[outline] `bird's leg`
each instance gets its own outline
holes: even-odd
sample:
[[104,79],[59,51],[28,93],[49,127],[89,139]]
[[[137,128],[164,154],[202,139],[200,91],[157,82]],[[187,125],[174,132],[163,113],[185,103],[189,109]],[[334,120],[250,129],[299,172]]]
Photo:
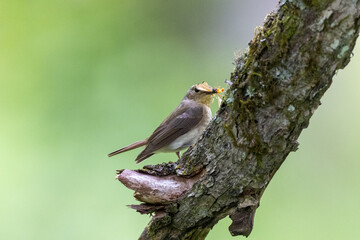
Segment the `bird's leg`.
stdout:
[[182,158],[180,156],[180,152],[176,152],[176,154],[178,157],[178,159]]

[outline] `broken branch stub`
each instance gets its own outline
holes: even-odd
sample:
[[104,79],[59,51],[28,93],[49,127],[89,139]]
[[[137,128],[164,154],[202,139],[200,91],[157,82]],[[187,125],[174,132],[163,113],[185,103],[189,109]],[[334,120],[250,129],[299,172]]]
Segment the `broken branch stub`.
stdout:
[[126,169],[118,172],[116,178],[126,186],[126,187],[135,191],[134,197],[138,200],[146,203],[153,204],[168,204],[175,201],[183,194],[192,188],[193,184],[201,177],[201,173],[195,177],[191,178],[186,178],[175,175],[159,176],[150,175],[145,173]]

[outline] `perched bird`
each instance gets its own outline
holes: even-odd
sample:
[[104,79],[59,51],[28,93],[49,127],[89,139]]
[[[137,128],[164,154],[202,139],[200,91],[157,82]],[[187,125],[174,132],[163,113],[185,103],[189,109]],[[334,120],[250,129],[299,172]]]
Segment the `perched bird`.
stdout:
[[196,142],[211,120],[211,110],[209,106],[213,94],[224,92],[224,89],[212,88],[205,82],[202,83],[194,85],[189,89],[177,108],[165,119],[147,139],[140,141],[134,143],[108,154],[109,157],[143,146],[146,146],[144,150],[138,155],[135,161],[139,163],[154,154],[160,152],[175,152],[180,159],[180,150],[184,149],[192,145]]

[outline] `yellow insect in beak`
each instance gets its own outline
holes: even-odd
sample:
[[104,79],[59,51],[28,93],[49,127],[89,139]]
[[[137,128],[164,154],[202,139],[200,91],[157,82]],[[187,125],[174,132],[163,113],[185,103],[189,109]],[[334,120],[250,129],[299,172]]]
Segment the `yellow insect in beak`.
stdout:
[[214,93],[218,94],[223,92],[224,90],[224,88],[219,89],[221,88],[215,88],[214,90],[213,88],[213,93]]

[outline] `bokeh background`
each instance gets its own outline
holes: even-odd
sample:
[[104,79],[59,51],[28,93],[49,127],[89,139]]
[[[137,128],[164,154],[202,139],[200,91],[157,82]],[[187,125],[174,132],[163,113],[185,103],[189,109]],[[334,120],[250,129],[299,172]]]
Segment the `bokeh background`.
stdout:
[[[131,192],[114,179],[116,169],[142,167],[133,162],[139,150],[108,159],[105,155],[119,147],[148,136],[155,128],[176,106],[191,85],[205,80],[215,86],[225,86],[224,81],[233,69],[234,52],[245,50],[254,33],[254,27],[262,25],[264,16],[276,7],[277,2],[273,0],[240,1],[230,0],[221,1],[209,0],[188,1],[94,0],[40,0],[24,1],[2,0],[0,7],[0,239],[54,240],[73,239],[137,239],[149,220],[149,216],[142,216],[125,206],[136,203]],[[358,43],[350,64],[336,75],[332,86],[325,95],[320,106],[299,139],[300,149],[289,156],[272,181],[264,195],[255,219],[255,227],[249,239],[360,239],[360,142],[360,93],[360,47]],[[227,228],[231,221],[227,218],[219,222],[209,234],[208,239],[242,239],[243,237],[231,238]],[[158,154],[143,163],[153,164],[176,159],[175,154]],[[213,104],[214,112],[218,104]]]

